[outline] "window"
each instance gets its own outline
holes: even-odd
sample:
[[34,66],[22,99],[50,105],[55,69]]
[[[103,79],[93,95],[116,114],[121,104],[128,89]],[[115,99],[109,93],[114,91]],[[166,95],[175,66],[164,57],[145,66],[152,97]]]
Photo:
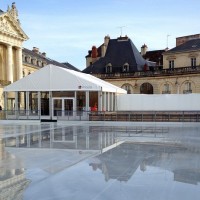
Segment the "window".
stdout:
[[131,91],[133,91],[132,86],[129,84],[125,84],[121,87],[127,91],[127,95],[128,94],[134,93]]
[[169,69],[174,69],[174,60],[170,60],[169,63]]
[[25,57],[25,62],[29,63],[27,62],[29,62],[29,57]]
[[196,58],[191,58],[191,64],[192,68],[196,67]]
[[185,87],[185,91],[184,89],[183,92],[184,94],[191,93],[192,93],[192,86],[191,82],[186,82],[184,86]]
[[126,62],[123,66],[122,71],[125,72],[129,72],[129,64],[127,63]]
[[112,67],[111,63],[110,63],[106,65],[106,73],[112,73]]
[[163,85],[163,89],[162,94],[170,94],[171,93],[170,89],[170,85],[167,83]]

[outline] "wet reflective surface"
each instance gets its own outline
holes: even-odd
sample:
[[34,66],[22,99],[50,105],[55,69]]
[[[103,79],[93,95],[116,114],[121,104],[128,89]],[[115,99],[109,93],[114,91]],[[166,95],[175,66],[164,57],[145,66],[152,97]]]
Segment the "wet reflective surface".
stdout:
[[137,123],[85,122],[48,123],[18,122],[0,122],[0,199],[22,199],[29,200],[34,199],[51,200],[70,199],[77,200],[81,199],[88,200],[96,200],[113,199],[122,200],[141,199],[139,200],[150,199],[174,200],[181,199],[199,199],[200,195],[200,124],[179,124],[149,123],[143,124]]

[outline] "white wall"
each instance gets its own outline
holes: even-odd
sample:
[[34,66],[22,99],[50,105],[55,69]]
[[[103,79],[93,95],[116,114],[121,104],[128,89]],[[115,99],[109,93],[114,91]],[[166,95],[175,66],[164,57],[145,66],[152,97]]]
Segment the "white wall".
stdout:
[[119,111],[200,111],[200,94],[160,94],[156,95],[136,94],[129,94],[127,95],[121,95],[117,96],[117,106],[116,110]]

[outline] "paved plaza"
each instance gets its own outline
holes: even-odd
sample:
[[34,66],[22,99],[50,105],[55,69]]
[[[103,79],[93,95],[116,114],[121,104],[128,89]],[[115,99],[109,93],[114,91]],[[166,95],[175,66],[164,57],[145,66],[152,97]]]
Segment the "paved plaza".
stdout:
[[63,200],[67,199],[80,200],[130,200],[134,199],[138,200],[142,200],[146,199],[151,200],[159,199],[166,200],[187,200],[191,199],[195,200],[199,200],[200,190],[200,123],[162,123],[148,122],[144,123],[140,122],[102,122],[74,121],[51,123],[42,123],[38,121],[25,121],[21,120],[17,121],[6,121],[0,120],[0,199],[31,200]]

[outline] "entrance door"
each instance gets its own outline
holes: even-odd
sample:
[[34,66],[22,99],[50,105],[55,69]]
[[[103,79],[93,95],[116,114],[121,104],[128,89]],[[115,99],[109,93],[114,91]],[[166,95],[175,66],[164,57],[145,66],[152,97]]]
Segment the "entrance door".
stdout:
[[140,88],[140,93],[143,94],[153,94],[153,86],[149,83],[143,83]]
[[73,116],[74,110],[75,110],[74,105],[75,107],[74,98],[53,98],[53,103],[52,108],[53,106],[52,110],[53,114],[52,115],[54,119],[60,117],[68,117]]
[[64,115],[67,116],[72,116],[73,114],[73,99],[64,99]]

